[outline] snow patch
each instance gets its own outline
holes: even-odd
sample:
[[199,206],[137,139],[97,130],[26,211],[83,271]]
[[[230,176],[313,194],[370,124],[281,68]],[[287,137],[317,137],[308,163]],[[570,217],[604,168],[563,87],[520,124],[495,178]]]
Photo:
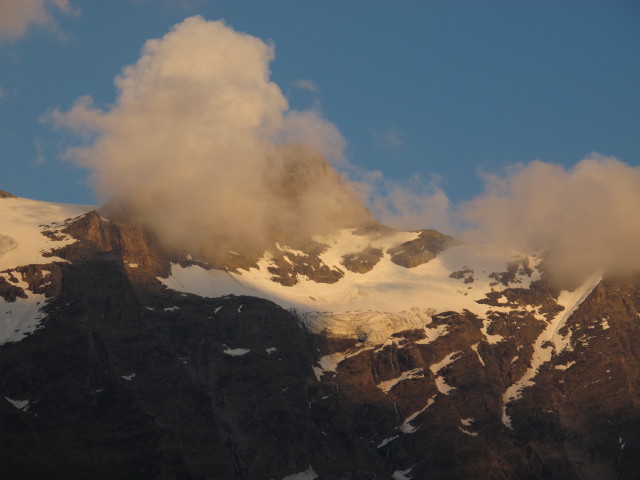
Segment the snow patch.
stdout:
[[[14,272],[14,276],[18,279],[18,283],[10,282],[16,286],[22,288],[27,296],[27,298],[18,298],[13,302],[8,302],[0,297],[0,345],[11,342],[17,342],[22,340],[37,329],[40,325],[42,319],[46,316],[42,309],[47,301],[45,295],[41,294],[35,294],[30,291],[28,283],[25,281],[21,272]],[[4,275],[0,274],[5,280],[10,281]]]
[[399,435],[395,435],[395,436],[390,437],[383,440],[376,448],[379,449],[383,447],[392,442],[398,438],[399,438]]
[[4,398],[16,408],[20,410],[27,411],[31,402],[28,400],[15,400],[5,396]]
[[223,351],[224,354],[232,356],[242,356],[250,352],[250,350],[249,349],[241,348],[230,349],[227,345],[223,344],[224,347],[227,347]]
[[395,378],[378,383],[376,386],[384,392],[387,393],[399,383],[406,380],[414,378],[424,377],[424,373],[421,368],[417,368],[412,370],[403,372],[400,376]]
[[[374,353],[378,353],[382,351],[387,347],[393,345],[398,346],[402,343],[408,341],[404,338],[400,337],[390,337],[392,338],[388,338],[380,345],[374,350]],[[401,348],[403,347],[398,347]]]
[[558,370],[562,370],[562,371],[566,370],[572,366],[576,364],[576,362],[574,361],[570,361],[570,362],[564,365],[556,365],[554,368]]
[[408,434],[416,432],[416,428],[411,425],[411,422],[430,407],[435,401],[435,395],[428,400],[426,405],[420,410],[412,414],[404,420],[399,429],[404,433]]
[[451,353],[438,363],[434,364],[429,367],[431,371],[435,376],[435,380],[436,386],[439,392],[445,395],[448,395],[450,391],[456,388],[447,384],[443,377],[438,374],[442,369],[454,362],[461,357],[463,351],[457,351]]
[[320,382],[325,372],[322,368],[316,366],[312,366],[312,369],[316,378],[317,381]]
[[489,344],[496,344],[504,340],[504,337],[498,334],[488,334],[488,330],[491,324],[491,319],[484,319],[482,328],[480,330]]
[[470,348],[475,352],[477,356],[479,361],[483,367],[487,367],[486,366],[478,350],[478,347],[479,343],[472,344]]
[[281,480],[314,480],[319,477],[311,465],[306,471],[286,476]]
[[356,356],[365,351],[373,349],[375,347],[369,346],[349,350],[344,352],[338,352],[323,356],[318,360],[319,367],[313,367],[319,381],[322,375],[327,372],[337,372],[337,368],[340,363],[346,359]]
[[319,359],[319,365],[323,372],[336,372],[339,364],[341,362],[346,358],[346,355],[342,353],[333,353],[335,354],[325,355]]
[[275,244],[277,249],[281,251],[286,253],[290,253],[296,256],[301,256],[306,257],[307,255],[306,253],[299,250],[293,249],[287,246],[281,246],[277,241]]
[[424,339],[421,339],[414,342],[416,344],[427,344],[431,343],[440,337],[446,335],[448,332],[448,325],[443,324],[432,327],[425,326],[423,330],[425,337]]
[[410,474],[414,467],[415,466],[413,466],[408,469],[402,471],[398,470],[394,471],[392,475],[392,479],[395,480],[410,480],[413,478],[412,477],[408,475]]

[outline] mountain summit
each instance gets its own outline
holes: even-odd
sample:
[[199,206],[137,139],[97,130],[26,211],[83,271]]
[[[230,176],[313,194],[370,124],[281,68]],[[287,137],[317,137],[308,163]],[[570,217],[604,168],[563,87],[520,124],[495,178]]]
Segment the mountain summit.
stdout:
[[[640,345],[640,279],[615,279],[594,272],[566,290],[549,282],[543,255],[488,245],[464,244],[436,231],[401,232],[376,224],[362,207],[355,206],[335,227],[295,238],[276,230],[262,251],[227,250],[214,256],[168,247],[148,226],[127,216],[94,211],[92,207],[49,203],[2,195],[0,203],[0,453],[3,478],[66,479],[160,478],[167,479],[564,479],[638,478],[640,434],[640,368],[636,345]],[[297,182],[274,182],[274,194],[285,204],[303,209],[317,182],[339,182],[320,160],[312,170],[300,170],[294,161],[284,171]],[[346,192],[335,205],[348,201]]]

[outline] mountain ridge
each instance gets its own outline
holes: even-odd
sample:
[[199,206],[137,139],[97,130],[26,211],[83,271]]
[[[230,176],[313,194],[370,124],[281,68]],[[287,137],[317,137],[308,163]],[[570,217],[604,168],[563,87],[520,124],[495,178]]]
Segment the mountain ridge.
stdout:
[[[16,240],[17,246],[0,254],[0,322],[14,321],[18,306],[25,306],[27,325],[19,335],[4,326],[0,353],[0,463],[9,478],[250,478],[406,478],[561,479],[638,478],[639,362],[634,345],[639,345],[640,279],[589,278],[573,293],[552,285],[545,276],[540,259],[454,243],[413,268],[392,261],[404,244],[422,246],[420,233],[359,235],[349,229],[325,242],[329,249],[315,255],[329,270],[347,258],[343,276],[334,283],[316,282],[301,269],[310,254],[279,244],[275,271],[265,256],[249,268],[209,271],[206,262],[167,252],[153,233],[134,223],[100,217],[99,212],[18,199],[0,200],[1,234]],[[373,296],[336,296],[345,286],[374,291]],[[360,240],[361,254],[349,257],[347,251]],[[353,309],[378,302],[395,308]],[[326,297],[309,300],[311,286]],[[190,291],[188,279],[207,292]],[[250,288],[268,299],[244,295]],[[36,227],[40,238],[27,243]],[[23,252],[29,244],[43,252]],[[27,226],[27,210],[36,223]],[[276,279],[296,279],[290,286]],[[421,295],[406,286],[418,284]],[[37,261],[22,266],[22,258]]]

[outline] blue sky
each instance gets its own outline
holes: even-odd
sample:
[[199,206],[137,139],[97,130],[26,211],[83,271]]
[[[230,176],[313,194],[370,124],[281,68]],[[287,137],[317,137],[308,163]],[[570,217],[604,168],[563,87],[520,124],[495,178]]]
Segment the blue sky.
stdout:
[[8,0],[0,0],[0,30],[0,94],[0,188],[24,197],[74,203],[95,203],[85,171],[58,157],[65,147],[79,140],[39,119],[54,108],[66,110],[82,95],[91,95],[99,107],[115,103],[114,78],[125,65],[136,63],[145,40],[161,37],[186,17],[199,13],[209,20],[224,19],[232,28],[275,43],[275,59],[271,65],[272,78],[280,87],[294,109],[319,108],[326,119],[336,125],[347,142],[346,155],[349,162],[364,169],[381,171],[385,178],[402,183],[417,175],[427,182],[434,177],[453,202],[474,198],[483,189],[478,171],[500,172],[510,165],[537,159],[570,167],[593,151],[616,157],[633,167],[640,164],[640,7],[636,1],[601,0],[559,1],[386,1],[364,0],[284,1],[76,0],[44,2],[50,17],[45,24],[31,26],[22,33],[8,33]]

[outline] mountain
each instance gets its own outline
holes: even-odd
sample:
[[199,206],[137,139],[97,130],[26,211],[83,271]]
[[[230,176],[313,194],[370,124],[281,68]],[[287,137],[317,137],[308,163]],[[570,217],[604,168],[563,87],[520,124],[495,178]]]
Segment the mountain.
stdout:
[[0,466],[5,479],[386,479],[640,479],[640,277],[618,278],[596,272],[567,285],[556,285],[548,278],[545,255],[498,246],[465,244],[436,231],[399,232],[370,221],[286,243],[280,236],[261,254],[230,250],[215,261],[199,253],[170,249],[134,217],[95,211],[93,207],[47,203],[0,194]]

